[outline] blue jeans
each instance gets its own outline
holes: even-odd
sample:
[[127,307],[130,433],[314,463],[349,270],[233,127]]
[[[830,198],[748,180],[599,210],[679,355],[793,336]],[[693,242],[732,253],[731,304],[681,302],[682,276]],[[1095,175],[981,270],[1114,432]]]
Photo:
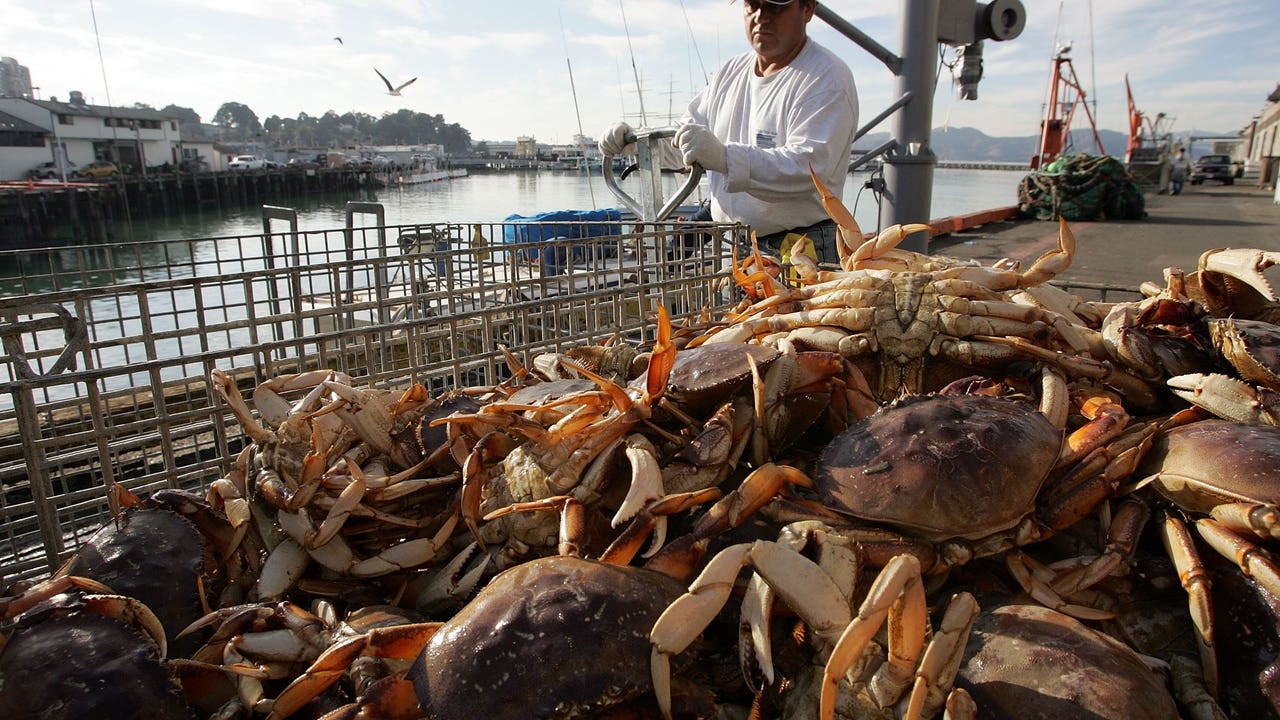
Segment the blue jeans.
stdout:
[[1171,183],[1172,188],[1171,193],[1172,195],[1176,195],[1180,194],[1183,188],[1184,181],[1178,180],[1172,180]]

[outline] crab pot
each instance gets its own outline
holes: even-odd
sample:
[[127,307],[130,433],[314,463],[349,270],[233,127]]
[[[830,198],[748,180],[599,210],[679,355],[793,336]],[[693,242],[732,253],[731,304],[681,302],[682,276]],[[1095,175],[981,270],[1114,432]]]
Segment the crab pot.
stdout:
[[165,487],[201,492],[226,473],[248,439],[207,381],[213,369],[229,373],[245,396],[268,378],[322,368],[339,369],[371,388],[402,389],[421,382],[433,395],[455,388],[496,384],[509,374],[500,345],[528,364],[536,354],[620,339],[640,346],[653,340],[657,308],[664,305],[676,324],[707,311],[716,316],[738,300],[728,270],[734,244],[748,244],[745,226],[699,223],[697,244],[683,243],[689,226],[560,220],[546,233],[535,233],[526,221],[353,227],[299,232],[295,219],[287,232],[272,232],[264,207],[264,233],[251,235],[0,252],[0,266],[10,269],[0,293],[0,385],[0,587],[48,576],[111,517],[106,488],[116,482],[143,497]]

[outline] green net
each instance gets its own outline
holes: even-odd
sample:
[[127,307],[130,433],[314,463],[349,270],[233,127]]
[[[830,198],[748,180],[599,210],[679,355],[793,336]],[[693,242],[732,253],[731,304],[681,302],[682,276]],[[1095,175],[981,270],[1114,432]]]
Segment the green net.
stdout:
[[1122,219],[1139,219],[1145,216],[1145,201],[1141,190],[1123,164],[1113,157],[1076,153],[1060,157],[1042,168],[1025,176],[1018,186],[1018,198],[1022,214],[1042,220],[1051,220],[1060,217],[1070,221]]

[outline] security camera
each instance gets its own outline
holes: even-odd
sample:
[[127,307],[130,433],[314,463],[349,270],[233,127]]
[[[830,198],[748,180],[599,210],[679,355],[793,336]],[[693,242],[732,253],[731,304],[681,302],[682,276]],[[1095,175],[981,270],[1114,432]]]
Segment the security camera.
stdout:
[[976,21],[977,38],[1001,41],[1016,38],[1023,30],[1026,20],[1025,10],[1020,0],[995,0],[985,5],[979,5]]
[[967,45],[986,39],[1001,41],[1012,39],[1018,36],[1024,28],[1026,17],[1025,10],[1020,0],[996,0],[982,5],[972,0],[943,0],[939,6],[938,29],[938,41],[957,46]]

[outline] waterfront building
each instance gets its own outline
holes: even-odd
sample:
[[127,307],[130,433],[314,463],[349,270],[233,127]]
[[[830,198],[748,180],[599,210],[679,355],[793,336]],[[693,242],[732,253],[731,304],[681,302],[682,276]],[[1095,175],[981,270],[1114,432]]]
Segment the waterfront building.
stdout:
[[44,131],[43,142],[31,145],[25,137],[11,145],[7,140],[0,148],[0,180],[22,179],[30,169],[42,163],[59,160],[58,155],[80,166],[99,160],[110,160],[123,167],[141,168],[175,164],[201,154],[202,145],[187,146],[181,138],[178,118],[165,115],[155,109],[116,107],[88,104],[80,92],[73,90],[65,103],[51,96],[48,100],[37,100],[30,97],[0,97],[0,112]]
[[1241,133],[1246,139],[1245,150],[1245,160],[1249,168],[1258,168],[1258,181],[1260,185],[1280,188],[1280,182],[1276,181],[1280,173],[1280,84],[1266,97],[1267,104]]

